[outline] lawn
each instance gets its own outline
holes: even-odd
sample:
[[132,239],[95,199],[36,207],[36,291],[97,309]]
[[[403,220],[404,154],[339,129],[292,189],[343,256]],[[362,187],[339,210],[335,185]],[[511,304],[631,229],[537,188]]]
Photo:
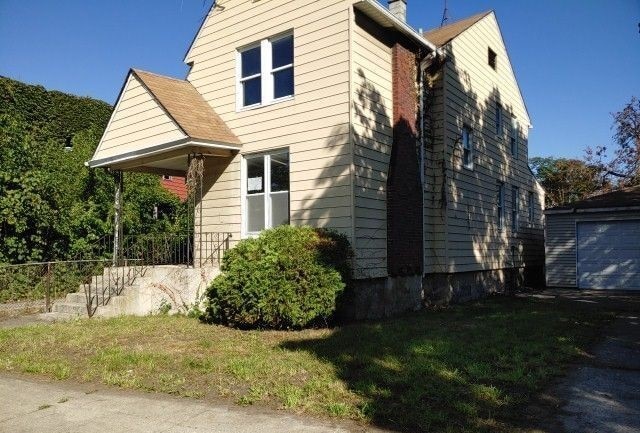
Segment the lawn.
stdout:
[[471,305],[459,306],[437,311],[424,311],[397,319],[346,326],[330,330],[312,330],[297,332],[240,331],[202,324],[191,318],[162,316],[81,321],[0,331],[0,370],[40,375],[61,380],[89,382],[204,399],[226,398],[242,405],[259,404],[300,413],[349,419],[399,430],[449,432],[512,431],[518,413],[533,395],[563,371],[569,361],[583,354],[602,326],[612,316],[600,310],[560,301],[510,298],[493,298]]

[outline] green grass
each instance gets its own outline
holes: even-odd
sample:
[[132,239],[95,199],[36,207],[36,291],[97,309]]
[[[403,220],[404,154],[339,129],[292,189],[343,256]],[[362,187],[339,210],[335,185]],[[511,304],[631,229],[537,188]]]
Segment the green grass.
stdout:
[[293,332],[238,331],[216,326],[204,325],[193,319],[163,316],[81,321],[0,331],[0,370],[36,374],[57,379],[69,379],[197,398],[224,398],[241,405],[260,404],[296,412],[347,419],[408,431],[474,432],[487,431],[514,431],[512,421],[533,395],[563,371],[568,362],[582,354],[611,315],[601,309],[558,301],[506,298],[493,298],[479,303],[436,311],[426,311],[393,320],[353,325],[334,329]]

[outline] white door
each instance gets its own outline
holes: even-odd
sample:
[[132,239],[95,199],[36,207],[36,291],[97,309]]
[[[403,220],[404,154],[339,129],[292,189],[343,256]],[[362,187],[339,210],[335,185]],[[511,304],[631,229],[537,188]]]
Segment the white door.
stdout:
[[629,220],[627,221],[588,222],[577,222],[577,267],[578,287],[585,289],[603,289],[640,290],[640,220]]

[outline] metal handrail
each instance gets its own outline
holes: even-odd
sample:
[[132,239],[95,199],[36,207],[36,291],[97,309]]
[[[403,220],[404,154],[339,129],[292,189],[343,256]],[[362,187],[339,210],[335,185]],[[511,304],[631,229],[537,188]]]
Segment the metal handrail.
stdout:
[[[100,239],[98,243],[91,246],[76,260],[63,260],[17,264],[0,264],[0,270],[32,266],[41,268],[37,273],[45,288],[45,310],[51,312],[51,297],[57,295],[57,286],[55,281],[56,267],[68,266],[73,269],[74,281],[80,280],[85,293],[88,316],[93,316],[99,306],[107,305],[113,296],[119,296],[125,288],[134,284],[138,277],[143,276],[148,267],[159,265],[205,266],[219,264],[230,247],[232,233],[207,232],[199,234],[154,234],[126,236],[122,238],[122,255],[115,260],[111,257],[113,236],[106,236]],[[197,244],[199,249],[194,251]]]

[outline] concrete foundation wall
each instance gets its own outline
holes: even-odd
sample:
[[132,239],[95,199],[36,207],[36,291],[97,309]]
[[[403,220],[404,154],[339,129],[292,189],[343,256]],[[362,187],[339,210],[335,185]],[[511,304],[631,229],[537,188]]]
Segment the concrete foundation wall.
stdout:
[[355,281],[342,300],[342,305],[339,315],[342,319],[355,320],[363,320],[394,316],[411,311],[416,311],[430,305],[444,305],[467,302],[498,293],[509,293],[527,285],[536,285],[544,272],[541,268],[512,268],[493,270],[445,274],[446,273],[430,274],[423,276],[393,277]]
[[184,313],[195,307],[200,306],[209,284],[220,272],[217,267],[189,268],[181,266],[159,266],[147,268],[142,276],[137,278],[134,285],[126,288],[120,296],[113,297],[108,305],[99,307],[95,316],[110,317],[125,315],[141,315],[156,314],[170,305],[169,314]]

